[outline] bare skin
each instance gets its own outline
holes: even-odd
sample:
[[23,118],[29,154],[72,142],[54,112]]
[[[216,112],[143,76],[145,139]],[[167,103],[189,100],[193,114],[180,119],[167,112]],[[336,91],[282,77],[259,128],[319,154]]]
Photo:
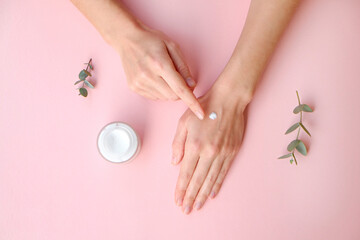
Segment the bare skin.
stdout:
[[107,43],[109,43],[120,55],[130,89],[147,98],[154,100],[183,100],[192,111],[199,119],[203,119],[204,114],[203,110],[196,97],[193,93],[196,83],[191,74],[179,47],[175,42],[170,39],[163,33],[159,31],[151,29],[138,19],[131,15],[121,2],[114,0],[72,0],[73,4],[83,13],[99,32]]
[[[263,73],[272,54],[281,36],[291,19],[301,0],[252,0],[244,28],[232,55],[223,71],[208,92],[198,100],[192,92],[195,85],[184,59],[178,46],[159,31],[151,30],[128,12],[123,5],[113,0],[71,0],[95,26],[107,42],[113,46],[119,53],[122,59],[130,88],[142,95],[151,99],[181,99],[190,107],[180,119],[173,143],[173,164],[181,164],[179,176],[176,185],[174,201],[187,215],[194,209],[200,209],[209,197],[214,198],[218,193],[234,159],[240,148],[243,139],[244,129],[244,111],[253,98],[256,84]],[[216,112],[217,118],[213,120],[207,117],[212,112]]]
[[244,129],[244,117],[243,112],[253,97],[256,84],[263,72],[282,34],[301,0],[252,0],[244,28],[233,53],[225,68],[210,90],[200,100],[206,112],[206,116],[213,111],[218,115],[217,120],[212,120],[207,117],[201,121],[197,119],[188,111],[181,117],[173,144],[173,164],[182,162],[175,192],[175,202],[178,206],[182,206],[182,211],[188,215],[193,208],[200,209],[208,198],[213,198],[218,194],[226,175],[230,168],[231,164],[239,150],[242,141]]

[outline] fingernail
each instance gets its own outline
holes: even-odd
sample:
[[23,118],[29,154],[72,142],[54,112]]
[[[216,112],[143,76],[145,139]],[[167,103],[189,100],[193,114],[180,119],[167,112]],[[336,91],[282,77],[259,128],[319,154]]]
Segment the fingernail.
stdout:
[[199,111],[196,111],[195,113],[197,117],[201,120],[203,120],[204,116],[204,114]]
[[186,206],[184,212],[185,214],[189,214],[190,212],[190,207],[188,206]]
[[196,83],[195,82],[191,77],[187,77],[189,78],[186,78],[186,82],[189,87],[194,87]]
[[198,202],[196,203],[194,208],[197,210],[199,210],[201,206],[201,202]]
[[182,204],[182,199],[180,197],[177,201],[177,206],[181,206]]
[[215,196],[215,192],[213,190],[210,195],[210,199],[211,197],[213,199]]

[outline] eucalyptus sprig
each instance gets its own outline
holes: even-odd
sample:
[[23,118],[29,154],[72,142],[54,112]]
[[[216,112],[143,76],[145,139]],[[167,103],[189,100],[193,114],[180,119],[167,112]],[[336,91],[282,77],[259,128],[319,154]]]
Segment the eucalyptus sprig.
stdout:
[[90,76],[92,76],[90,72],[90,69],[93,70],[92,59],[91,57],[88,63],[84,63],[87,65],[86,69],[82,69],[79,74],[79,80],[74,83],[74,85],[78,84],[82,82],[82,85],[79,89],[78,87],[79,92],[79,96],[80,95],[84,97],[87,97],[88,93],[87,88],[86,90],[85,85],[91,88],[95,88],[94,87],[86,78]]
[[303,141],[299,139],[299,134],[301,129],[302,129],[311,137],[310,133],[304,125],[302,121],[302,113],[305,112],[313,112],[313,110],[306,104],[301,104],[299,96],[298,91],[296,91],[297,96],[299,105],[294,108],[293,113],[296,114],[300,113],[300,121],[292,125],[284,134],[288,134],[298,129],[297,138],[288,144],[287,149],[290,153],[289,153],[278,158],[278,159],[282,159],[291,158],[290,161],[291,165],[294,161],[297,166],[297,160],[295,156],[295,149],[303,155],[306,156],[307,154],[307,149]]

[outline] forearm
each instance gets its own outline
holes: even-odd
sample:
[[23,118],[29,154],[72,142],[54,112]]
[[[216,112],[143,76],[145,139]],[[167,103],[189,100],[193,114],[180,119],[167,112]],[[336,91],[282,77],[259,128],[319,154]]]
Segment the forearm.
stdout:
[[107,43],[114,46],[114,42],[122,39],[127,34],[129,34],[136,29],[141,25],[142,25],[140,21],[130,13],[122,3],[116,0],[70,0],[83,14],[93,25],[98,31]]
[[246,102],[251,100],[253,96],[256,84],[264,71],[269,60],[282,34],[293,15],[300,1],[301,0],[252,0],[244,28],[233,53],[230,59],[217,82],[218,87],[225,88],[239,96]]

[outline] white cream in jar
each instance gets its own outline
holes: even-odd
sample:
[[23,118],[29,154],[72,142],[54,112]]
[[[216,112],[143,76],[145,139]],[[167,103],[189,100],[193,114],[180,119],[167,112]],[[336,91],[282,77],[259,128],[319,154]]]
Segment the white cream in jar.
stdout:
[[97,145],[99,152],[106,160],[116,163],[121,163],[128,162],[135,158],[140,150],[141,143],[139,138],[133,128],[127,124],[122,122],[114,122],[106,125],[100,132],[97,139]]

